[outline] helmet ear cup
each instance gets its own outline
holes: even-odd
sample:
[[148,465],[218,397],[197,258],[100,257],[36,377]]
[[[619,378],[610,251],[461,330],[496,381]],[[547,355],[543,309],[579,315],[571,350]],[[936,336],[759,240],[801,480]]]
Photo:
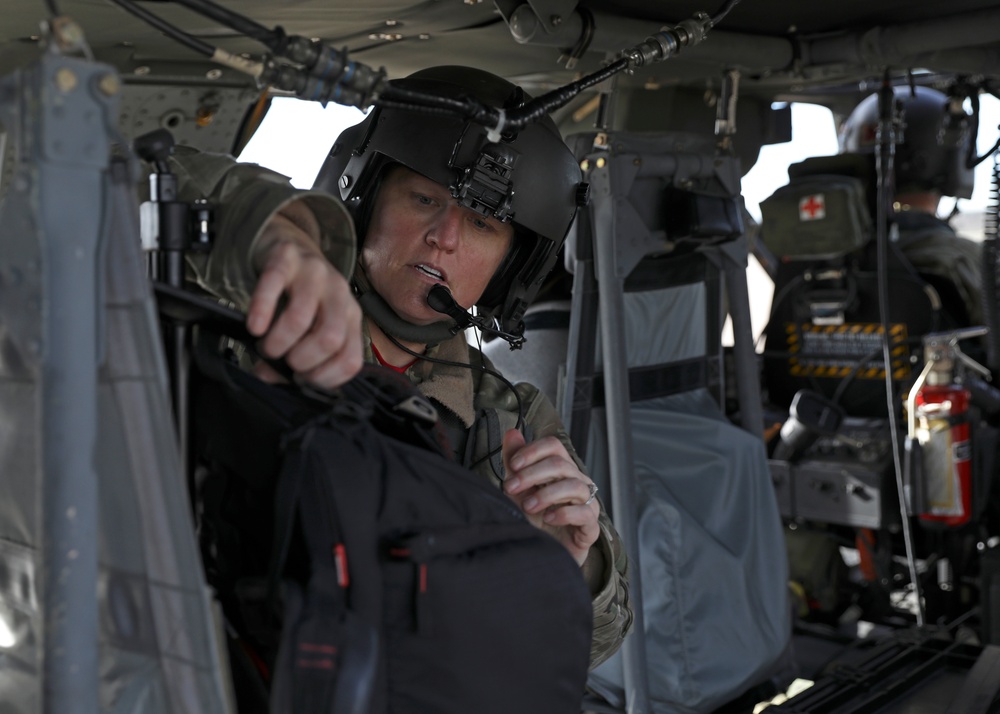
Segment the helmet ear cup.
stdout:
[[351,201],[347,204],[354,221],[356,236],[356,245],[359,252],[363,246],[370,223],[376,202],[384,180],[390,169],[396,164],[390,161],[383,161],[378,163],[373,172],[373,176],[370,180],[370,187],[357,199]]

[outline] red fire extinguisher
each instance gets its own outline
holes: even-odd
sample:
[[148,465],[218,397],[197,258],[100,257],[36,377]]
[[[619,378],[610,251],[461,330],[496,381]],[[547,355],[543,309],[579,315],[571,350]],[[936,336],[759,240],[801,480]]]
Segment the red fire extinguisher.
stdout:
[[969,392],[958,384],[933,384],[929,382],[917,391],[915,405],[917,422],[916,437],[922,448],[925,496],[925,511],[919,514],[922,520],[950,526],[962,526],[970,521],[972,492],[970,427],[968,418]]
[[973,499],[971,430],[969,415],[970,393],[963,385],[963,366],[986,370],[962,353],[957,343],[959,339],[982,334],[980,330],[973,328],[950,333],[925,336],[925,367],[912,389],[908,402],[909,437],[920,445],[920,473],[913,475],[921,480],[918,516],[924,523],[950,527],[966,525],[972,517]]

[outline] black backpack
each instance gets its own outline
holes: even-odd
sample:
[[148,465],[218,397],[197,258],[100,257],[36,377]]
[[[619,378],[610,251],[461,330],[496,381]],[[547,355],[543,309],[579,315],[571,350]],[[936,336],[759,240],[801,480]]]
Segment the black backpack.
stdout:
[[233,636],[230,644],[241,712],[261,710],[269,697],[271,712],[411,714],[551,714],[579,712],[587,674],[592,623],[591,599],[578,567],[563,546],[528,523],[510,499],[476,475],[443,456],[449,453],[431,405],[403,376],[372,366],[334,395],[265,384],[230,363],[201,350],[194,380],[194,443],[199,462],[199,532],[209,580],[216,589]]

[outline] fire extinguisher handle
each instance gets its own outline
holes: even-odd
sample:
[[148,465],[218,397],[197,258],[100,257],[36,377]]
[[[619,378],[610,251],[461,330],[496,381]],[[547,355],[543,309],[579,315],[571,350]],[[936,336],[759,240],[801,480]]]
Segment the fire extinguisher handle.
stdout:
[[965,366],[981,375],[985,380],[990,380],[992,376],[990,370],[977,362],[967,355],[960,349],[956,346],[955,351],[958,358]]

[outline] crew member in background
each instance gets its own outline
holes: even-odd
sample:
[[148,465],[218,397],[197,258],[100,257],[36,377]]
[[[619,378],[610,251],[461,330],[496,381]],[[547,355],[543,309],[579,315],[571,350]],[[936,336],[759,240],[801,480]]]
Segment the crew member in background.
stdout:
[[[894,220],[898,228],[898,245],[902,253],[922,277],[936,289],[955,324],[962,326],[983,324],[981,289],[981,244],[959,236],[947,220],[937,216],[942,196],[969,198],[973,191],[974,171],[966,165],[970,142],[975,141],[968,128],[967,115],[959,102],[956,106],[948,96],[932,88],[902,86],[894,88],[895,97],[902,103],[902,143],[896,146],[894,164]],[[839,138],[841,153],[868,154],[875,160],[879,118],[878,95],[870,95],[855,108],[843,125]]]

